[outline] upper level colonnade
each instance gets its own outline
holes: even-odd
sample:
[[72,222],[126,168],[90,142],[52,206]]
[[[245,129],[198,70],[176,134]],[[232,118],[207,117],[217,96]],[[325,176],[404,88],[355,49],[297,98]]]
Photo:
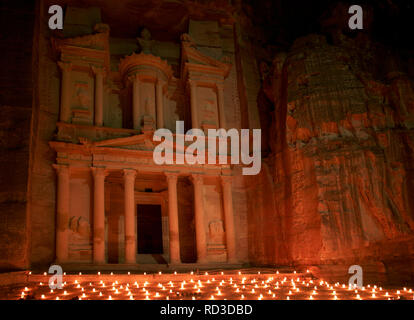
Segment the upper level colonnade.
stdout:
[[[145,33],[138,39],[141,45],[141,52],[127,55],[120,59],[118,65],[114,68],[109,47],[109,27],[102,24],[94,34],[71,38],[51,40],[59,58],[57,62],[61,72],[60,95],[60,107],[58,127],[67,128],[71,125],[80,128],[93,127],[94,131],[106,132],[106,128],[119,130],[112,130],[115,136],[127,136],[133,134],[150,133],[166,126],[166,121],[177,120],[185,120],[187,129],[198,128],[203,130],[223,128],[227,129],[226,119],[224,82],[230,71],[231,64],[214,59],[199,51],[188,34],[183,34],[181,38],[181,64],[175,72],[167,60],[153,53],[150,44],[150,35]],[[120,100],[122,100],[122,125],[112,126],[110,116],[118,106],[109,101],[107,92],[113,87],[116,82]]]

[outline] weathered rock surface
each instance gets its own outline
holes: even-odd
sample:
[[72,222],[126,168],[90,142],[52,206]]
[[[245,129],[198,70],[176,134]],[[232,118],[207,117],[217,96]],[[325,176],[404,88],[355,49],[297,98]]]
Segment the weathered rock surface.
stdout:
[[[291,263],[299,265],[338,264],[343,274],[351,264],[375,265],[378,272],[389,272],[387,281],[397,277],[406,281],[412,280],[409,274],[413,272],[414,238],[414,173],[413,169],[414,143],[414,82],[397,68],[393,55],[388,55],[385,49],[362,37],[352,39],[342,36],[335,39],[335,44],[329,44],[324,36],[310,35],[297,39],[288,54],[280,54],[275,58],[272,71],[262,90],[275,105],[275,116],[269,130],[271,154],[266,161],[269,165],[269,174],[272,179],[263,188],[272,188],[273,197],[265,205],[267,214],[260,232],[265,233],[271,226],[267,221],[277,219],[281,222],[273,228],[281,232],[287,246],[287,256]],[[276,246],[266,248],[263,244],[265,251],[260,254],[274,257],[274,263],[285,263],[285,253]]]
[[32,111],[32,53],[34,14],[35,7],[33,2],[11,1],[2,1],[0,5],[0,17],[2,33],[0,44],[1,57],[0,72],[0,271],[26,268],[28,262],[27,255],[27,223],[26,216],[28,171],[29,165],[30,128]]

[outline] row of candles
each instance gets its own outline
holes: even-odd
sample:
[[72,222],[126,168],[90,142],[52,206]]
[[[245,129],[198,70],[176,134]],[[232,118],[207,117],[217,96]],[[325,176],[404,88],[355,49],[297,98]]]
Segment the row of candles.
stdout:
[[244,274],[240,272],[235,274],[211,274],[207,272],[200,275],[193,272],[185,274],[164,274],[160,273],[155,277],[149,277],[145,275],[132,275],[128,273],[130,280],[125,275],[109,274],[104,276],[99,272],[94,275],[72,275],[64,277],[61,289],[50,289],[46,276],[46,282],[40,282],[32,283],[24,287],[15,288],[11,296],[20,299],[34,298],[38,299],[59,300],[68,299],[91,300],[202,300],[302,300],[373,300],[382,299],[386,300],[405,299],[414,300],[414,291],[410,288],[405,288],[389,290],[375,285],[369,285],[359,288],[354,286],[337,283],[332,284],[323,280],[315,280],[308,274],[282,274],[278,272],[271,274]]

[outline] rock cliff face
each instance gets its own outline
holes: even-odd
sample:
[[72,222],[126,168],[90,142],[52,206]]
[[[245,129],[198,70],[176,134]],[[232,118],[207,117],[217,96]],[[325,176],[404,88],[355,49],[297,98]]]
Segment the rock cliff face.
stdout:
[[2,32],[0,43],[1,56],[0,63],[0,272],[9,270],[26,268],[28,264],[27,249],[28,229],[26,217],[26,208],[28,201],[27,193],[30,162],[30,153],[33,88],[32,77],[32,63],[33,27],[35,16],[35,2],[19,1],[2,1],[0,5],[0,17]]
[[275,255],[275,247],[270,248],[269,255],[274,256],[274,263],[284,263],[287,257],[290,263],[297,265],[322,265],[337,264],[339,273],[346,274],[348,267],[353,264],[365,265],[372,271],[388,272],[387,282],[396,279],[412,280],[409,274],[413,271],[414,239],[414,82],[398,69],[396,59],[383,48],[362,35],[353,39],[340,35],[328,42],[326,37],[321,35],[310,35],[296,40],[288,53],[278,54],[274,60],[272,70],[263,85],[263,92],[274,105],[273,118],[267,133],[271,152],[265,161],[268,165],[269,182],[263,187],[273,189],[273,199],[265,207],[275,206],[275,210],[269,210],[268,219],[279,219],[278,228],[287,246]]

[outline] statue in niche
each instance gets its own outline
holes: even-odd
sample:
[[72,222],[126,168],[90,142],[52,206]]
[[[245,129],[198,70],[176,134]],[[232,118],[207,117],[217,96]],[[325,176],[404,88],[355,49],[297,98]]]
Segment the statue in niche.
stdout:
[[152,99],[147,97],[145,100],[145,104],[144,111],[145,109],[145,114],[149,115],[152,109],[153,111],[155,107]]
[[205,100],[203,106],[203,117],[205,121],[204,122],[206,123],[215,124],[216,110],[216,106],[214,101],[210,100]]
[[210,242],[213,243],[222,243],[223,241],[224,230],[223,225],[223,221],[219,220],[215,221],[210,222],[209,227],[209,234]]
[[150,111],[155,109],[155,107],[152,99],[150,98],[146,98],[145,101],[144,114],[142,118],[142,130],[145,134],[145,132],[152,133],[155,129],[155,122],[154,118],[150,115]]
[[72,216],[69,222],[70,229],[73,233],[73,236],[74,240],[78,240],[87,239],[89,238],[90,230],[90,225],[88,221],[83,217],[80,217]]
[[91,103],[91,101],[88,93],[88,89],[89,89],[87,84],[79,83],[78,82],[75,86],[76,90],[76,96],[77,106],[81,108],[88,109]]
[[151,34],[149,30],[145,28],[141,31],[140,36],[136,38],[138,42],[141,49],[141,53],[150,54],[154,53],[153,52],[152,50],[153,48],[154,40],[152,40]]

